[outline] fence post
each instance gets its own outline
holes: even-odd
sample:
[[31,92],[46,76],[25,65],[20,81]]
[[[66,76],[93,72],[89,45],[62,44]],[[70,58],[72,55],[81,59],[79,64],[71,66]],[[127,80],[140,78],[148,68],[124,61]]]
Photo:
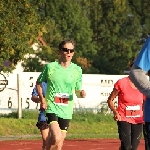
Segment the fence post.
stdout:
[[17,87],[18,91],[17,89],[18,99],[18,118],[21,119],[22,117],[22,103],[20,91],[20,77],[18,73],[17,75]]

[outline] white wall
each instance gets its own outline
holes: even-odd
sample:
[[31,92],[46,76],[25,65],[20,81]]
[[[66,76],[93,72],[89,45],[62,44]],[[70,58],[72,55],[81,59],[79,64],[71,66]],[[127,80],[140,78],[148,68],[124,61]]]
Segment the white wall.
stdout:
[[[74,107],[77,108],[81,107],[84,108],[100,108],[101,106],[101,102],[106,102],[107,99],[109,95],[113,88],[114,83],[119,79],[124,77],[128,75],[107,75],[87,74],[83,74],[83,89],[85,90],[87,94],[86,98],[78,98],[74,95]],[[10,75],[5,74],[7,81],[8,79],[8,84],[4,90],[0,92],[0,113],[7,113],[12,111],[13,110],[18,108],[18,100],[17,77],[17,73],[12,73],[14,74],[8,74]],[[22,99],[22,108],[25,109],[38,109],[37,104],[31,101],[31,95],[33,88],[35,85],[36,80],[40,73],[38,72],[20,72],[19,75],[20,80],[19,81],[20,99]],[[0,76],[0,81],[4,80],[3,76]],[[5,86],[4,85],[0,85],[0,89],[1,89]]]

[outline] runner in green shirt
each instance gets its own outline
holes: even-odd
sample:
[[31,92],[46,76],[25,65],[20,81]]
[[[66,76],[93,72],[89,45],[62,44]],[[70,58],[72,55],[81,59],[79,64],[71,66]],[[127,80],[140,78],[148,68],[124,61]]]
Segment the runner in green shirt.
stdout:
[[[73,41],[69,40],[64,40],[66,41],[62,41],[59,45],[59,53],[60,57],[59,61],[54,62],[47,64],[44,68],[37,81],[37,88],[41,103],[41,109],[47,110],[46,111],[46,116],[47,116],[50,129],[50,133],[48,139],[46,150],[51,150],[49,149],[54,148],[57,150],[61,150],[63,144],[64,138],[65,140],[67,130],[69,126],[70,119],[72,119],[73,109],[74,104],[73,95],[74,91],[78,91],[81,97],[85,97],[85,92],[82,88],[82,70],[80,67],[73,63],[71,61],[74,54],[74,45]],[[42,93],[41,84],[43,81],[47,81],[47,88],[45,100]]]

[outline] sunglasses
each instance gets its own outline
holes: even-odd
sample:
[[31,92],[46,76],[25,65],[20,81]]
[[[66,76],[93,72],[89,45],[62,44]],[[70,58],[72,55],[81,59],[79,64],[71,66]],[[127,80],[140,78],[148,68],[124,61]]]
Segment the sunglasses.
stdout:
[[63,52],[67,52],[68,54],[68,52],[73,53],[74,51],[74,49],[71,49],[63,48],[61,49]]

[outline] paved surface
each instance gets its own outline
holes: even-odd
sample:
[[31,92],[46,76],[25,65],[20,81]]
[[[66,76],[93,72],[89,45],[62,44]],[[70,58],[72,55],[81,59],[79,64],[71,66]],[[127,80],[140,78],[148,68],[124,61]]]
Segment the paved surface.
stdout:
[[[119,149],[120,141],[117,139],[93,139],[88,140],[65,140],[63,149],[61,150],[117,150]],[[11,140],[9,141],[0,141],[0,150],[36,150],[41,150],[41,146],[42,142],[41,140],[21,140],[13,141],[15,140]],[[144,150],[144,140],[142,139],[139,146],[138,150]]]

